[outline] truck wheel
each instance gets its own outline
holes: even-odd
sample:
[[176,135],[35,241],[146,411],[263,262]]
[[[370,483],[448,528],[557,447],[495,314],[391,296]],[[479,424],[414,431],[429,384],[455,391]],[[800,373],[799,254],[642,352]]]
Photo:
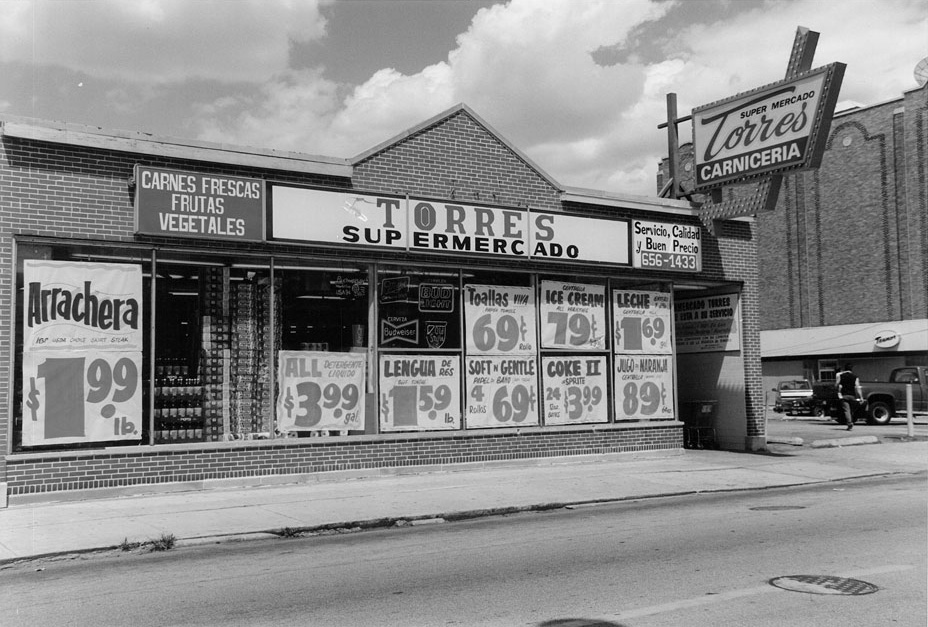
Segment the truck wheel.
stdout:
[[811,411],[811,415],[812,415],[816,417],[823,417],[825,413],[823,408],[821,407],[816,407]]
[[870,402],[868,409],[867,420],[868,424],[885,425],[890,422],[893,414],[891,407],[887,403],[880,401]]

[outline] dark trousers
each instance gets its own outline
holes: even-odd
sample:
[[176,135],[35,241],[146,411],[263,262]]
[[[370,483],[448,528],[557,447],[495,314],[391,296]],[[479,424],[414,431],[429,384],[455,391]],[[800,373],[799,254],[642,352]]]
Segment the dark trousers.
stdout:
[[855,416],[860,405],[855,397],[851,395],[840,395],[840,402],[842,411],[846,420],[846,424],[853,425],[855,421]]

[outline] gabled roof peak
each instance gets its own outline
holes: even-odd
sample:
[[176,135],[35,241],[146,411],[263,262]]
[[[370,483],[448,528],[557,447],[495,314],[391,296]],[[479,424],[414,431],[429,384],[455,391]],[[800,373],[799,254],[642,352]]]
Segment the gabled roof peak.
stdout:
[[407,139],[458,115],[463,114],[469,117],[509,150],[555,189],[561,191],[565,188],[489,124],[465,103],[458,103],[450,108],[426,120],[363,152],[348,160],[350,164],[354,166],[378,154]]

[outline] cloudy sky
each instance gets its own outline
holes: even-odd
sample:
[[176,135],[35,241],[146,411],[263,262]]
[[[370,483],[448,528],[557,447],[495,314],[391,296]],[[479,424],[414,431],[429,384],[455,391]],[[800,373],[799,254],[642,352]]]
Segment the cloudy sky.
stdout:
[[928,54],[928,3],[924,0],[340,0],[0,0],[0,113],[336,157],[352,157],[463,101],[562,185],[654,196],[656,165],[665,151],[666,137],[656,127],[665,117],[666,92],[677,92],[681,116],[693,107],[782,79],[797,26],[821,32],[814,67],[838,61],[848,64],[839,104],[869,105],[890,100],[915,87],[914,66]]

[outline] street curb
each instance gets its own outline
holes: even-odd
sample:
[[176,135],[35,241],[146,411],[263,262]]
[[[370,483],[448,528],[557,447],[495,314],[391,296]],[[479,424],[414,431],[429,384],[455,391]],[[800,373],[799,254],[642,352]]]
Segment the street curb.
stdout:
[[803,438],[795,437],[770,437],[768,436],[766,440],[768,444],[780,444],[796,446],[803,446],[804,442]]
[[828,448],[858,445],[873,444],[879,444],[880,440],[875,436],[858,436],[853,437],[830,439],[816,440],[811,443],[811,448]]
[[[411,527],[533,512],[544,512],[562,509],[572,509],[626,502],[652,500],[662,498],[744,492],[790,488],[913,473],[902,471],[868,473],[844,477],[773,485],[696,490],[621,497],[615,497],[567,502],[556,502],[491,508],[415,516],[397,516],[355,521],[347,521],[303,527],[268,529],[245,532],[176,538],[174,548],[189,548],[261,540],[300,538],[309,536],[346,534],[378,529]],[[154,552],[145,548],[145,542],[133,550],[125,550],[120,545],[68,550],[4,559],[0,559],[0,571],[16,565],[44,560],[74,559],[95,554],[113,553]],[[875,439],[874,435],[862,437],[849,439]]]

